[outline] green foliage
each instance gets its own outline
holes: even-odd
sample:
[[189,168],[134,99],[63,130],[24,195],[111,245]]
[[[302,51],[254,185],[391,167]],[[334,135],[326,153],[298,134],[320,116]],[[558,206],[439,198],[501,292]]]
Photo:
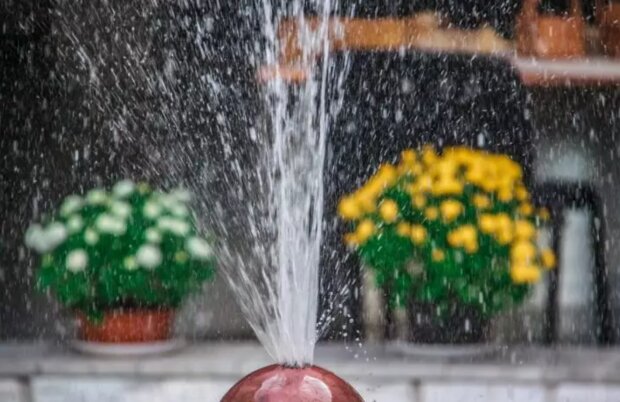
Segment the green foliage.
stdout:
[[64,306],[83,312],[93,319],[100,317],[105,310],[122,307],[137,308],[173,308],[179,306],[186,296],[200,289],[203,283],[213,277],[215,261],[212,250],[207,241],[198,236],[194,220],[187,205],[190,195],[182,189],[168,193],[154,191],[144,183],[136,185],[129,181],[120,181],[110,192],[99,189],[92,190],[85,197],[71,196],[66,198],[57,214],[43,226],[39,224],[32,225],[26,235],[26,244],[41,255],[38,282],[39,289],[52,292]]

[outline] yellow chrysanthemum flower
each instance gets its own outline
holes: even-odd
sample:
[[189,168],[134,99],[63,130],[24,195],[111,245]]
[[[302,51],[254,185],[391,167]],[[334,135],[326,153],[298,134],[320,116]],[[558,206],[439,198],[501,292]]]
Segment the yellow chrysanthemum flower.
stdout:
[[465,176],[466,180],[476,185],[482,185],[486,178],[485,175],[485,171],[481,168],[477,166],[471,168],[466,171]]
[[472,201],[475,207],[479,209],[486,209],[490,207],[491,205],[491,201],[488,196],[481,194],[476,194],[472,197]]
[[454,178],[450,178],[448,179],[442,179],[437,182],[432,186],[432,190],[433,194],[438,196],[453,195],[458,195],[462,194],[464,186],[461,182]]
[[364,244],[369,238],[375,234],[376,230],[376,226],[373,221],[369,219],[365,219],[358,225],[355,234],[359,243],[360,244]]
[[344,235],[344,240],[346,245],[350,247],[356,247],[360,245],[359,239],[355,233],[348,233]]
[[354,197],[357,203],[362,210],[369,213],[374,212],[377,208],[377,199],[371,190],[366,187],[364,187],[356,193]]
[[535,283],[539,281],[541,276],[541,271],[537,266],[531,265],[515,265],[510,268],[510,273],[512,281],[517,284],[531,284]]
[[432,252],[432,260],[436,262],[441,262],[445,260],[445,253],[443,250],[439,249],[433,249]]
[[433,165],[430,171],[433,177],[444,179],[454,179],[458,170],[458,164],[454,161],[448,158],[443,158],[439,159],[437,163]]
[[463,247],[469,253],[473,253],[478,251],[478,233],[476,229],[473,225],[465,225],[449,233],[447,239],[449,244],[454,247]]
[[400,222],[397,226],[396,230],[398,235],[404,237],[410,237],[411,233],[411,226],[409,223],[405,222]]
[[515,191],[515,196],[518,201],[525,201],[530,198],[529,197],[529,193],[525,187],[522,184],[518,186],[517,187]]
[[377,180],[382,186],[387,187],[393,184],[398,178],[398,174],[397,170],[393,165],[389,164],[383,164],[377,172],[376,176],[375,176]]
[[516,238],[524,240],[529,240],[533,239],[536,235],[536,229],[534,225],[530,221],[526,220],[515,220],[515,234]]
[[469,254],[473,254],[479,251],[479,244],[477,240],[475,241],[469,242],[464,244],[465,251]]
[[462,240],[460,231],[456,230],[452,231],[453,232],[448,233],[447,240],[449,245],[453,247],[458,247],[462,245],[463,244],[463,240]]
[[428,166],[430,166],[437,162],[439,158],[433,147],[428,145],[423,147],[422,154],[422,159],[424,163]]
[[511,249],[511,259],[513,263],[520,264],[529,263],[536,258],[536,247],[530,242],[521,240],[514,243]]
[[494,215],[490,214],[482,214],[479,218],[479,226],[482,232],[488,234],[492,234],[497,231],[498,225],[497,219]]
[[478,233],[476,229],[473,225],[464,225],[459,229],[461,234],[461,237],[466,244],[476,242],[478,237]]
[[477,239],[477,233],[475,227],[472,225],[464,225],[452,231],[448,235],[448,241],[450,245],[455,246],[461,246],[467,242]]
[[378,177],[379,176],[374,176],[361,188],[360,192],[365,192],[370,198],[377,199],[383,192],[387,186],[382,178]]
[[427,236],[427,233],[426,228],[420,225],[413,225],[410,229],[410,237],[413,243],[417,245],[419,245],[423,244],[426,240]]
[[346,220],[354,220],[359,219],[362,214],[362,211],[357,201],[354,197],[349,196],[343,198],[339,203],[338,208],[338,212],[341,217]]
[[417,155],[415,151],[411,149],[405,149],[401,154],[401,162],[407,165],[412,166],[416,163],[417,159]]
[[509,202],[513,200],[513,194],[511,189],[509,188],[501,188],[498,193],[498,199],[503,202]]
[[548,221],[549,220],[551,216],[549,210],[546,208],[540,208],[538,212],[538,216],[541,220],[546,221]]
[[457,218],[464,210],[463,205],[459,201],[453,200],[446,200],[441,203],[440,208],[441,213],[442,217],[446,222],[450,222]]
[[412,201],[413,206],[414,206],[419,209],[421,209],[425,207],[427,201],[425,196],[421,194],[418,194],[413,196]]
[[499,231],[496,238],[499,243],[504,246],[510,244],[514,239],[514,233],[512,229],[507,228],[503,228],[499,230]]
[[524,216],[530,216],[533,212],[533,206],[529,203],[523,203],[519,206],[518,211],[519,213]]
[[502,245],[506,245],[512,242],[514,238],[514,226],[510,216],[504,213],[499,213],[501,214],[496,215],[496,223],[497,225],[495,233],[497,241]]
[[433,186],[433,181],[430,175],[426,174],[421,174],[418,178],[415,184],[416,190],[420,192],[429,192],[432,190]]
[[499,230],[504,229],[512,231],[513,227],[513,222],[509,215],[505,213],[501,213],[497,215],[496,216],[498,226]]
[[556,267],[557,263],[557,259],[555,254],[552,250],[548,249],[544,249],[543,251],[542,249],[540,256],[542,265],[546,268],[548,269],[552,269]]
[[413,173],[413,166],[408,165],[403,163],[401,163],[397,166],[397,170],[398,174],[400,177]]
[[398,204],[394,201],[389,199],[385,199],[379,207],[379,213],[382,219],[387,223],[391,223],[395,222],[398,217],[399,211]]
[[497,181],[491,178],[485,178],[477,184],[483,189],[487,192],[491,193],[492,192],[497,191],[495,190],[499,187]]
[[438,208],[434,207],[428,207],[425,212],[425,216],[427,219],[432,221],[437,219],[439,216],[439,212]]
[[471,163],[474,159],[478,157],[478,152],[466,147],[460,146],[456,146],[458,147],[454,147],[444,150],[444,156],[453,160],[462,165],[467,165]]
[[422,174],[424,170],[424,166],[420,163],[418,162],[413,165],[411,169],[411,173],[417,176],[421,175]]

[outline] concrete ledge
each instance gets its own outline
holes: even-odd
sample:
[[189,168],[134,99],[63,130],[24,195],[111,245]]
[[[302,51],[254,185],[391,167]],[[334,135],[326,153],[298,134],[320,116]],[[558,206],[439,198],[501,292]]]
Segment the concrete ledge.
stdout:
[[5,379],[0,381],[0,401],[5,402],[26,402],[28,396],[27,387],[20,382],[15,380]]
[[[322,345],[317,348],[316,363],[353,380],[368,379],[385,381],[396,380],[412,381],[481,380],[493,382],[543,382],[551,385],[568,381],[575,382],[620,383],[620,349],[559,349],[529,348],[498,348],[492,353],[467,353],[451,355],[449,347],[441,347],[441,353],[436,358],[429,354],[427,348],[423,355],[397,353],[385,346],[370,346]],[[144,378],[155,377],[196,377],[213,376],[223,378],[238,378],[256,369],[274,363],[259,345],[251,343],[207,343],[189,346],[175,353],[145,357],[107,357],[84,355],[65,347],[56,347],[45,344],[20,344],[0,346],[0,377],[12,378],[39,375],[116,376],[120,375]]]
[[[424,348],[424,353],[396,353],[388,346],[348,347],[341,345],[322,345],[317,350],[317,363],[337,373],[354,385],[368,402],[481,402],[485,401],[506,402],[605,402],[620,401],[620,349],[560,350],[529,348],[497,348],[491,353],[477,353],[475,347],[463,354],[461,349],[442,348],[435,357],[431,348]],[[44,344],[30,345],[5,345],[0,348],[0,402],[107,402],[111,401],[152,402],[186,401],[215,402],[241,377],[258,368],[273,363],[261,347],[255,344],[211,343],[191,346],[172,354],[137,358],[110,358],[82,355],[67,349]]]

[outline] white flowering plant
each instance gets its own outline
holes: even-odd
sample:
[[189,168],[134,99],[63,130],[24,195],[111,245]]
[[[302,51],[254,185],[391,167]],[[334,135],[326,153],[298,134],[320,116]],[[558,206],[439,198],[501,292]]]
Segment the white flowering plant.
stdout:
[[26,233],[26,245],[42,256],[37,278],[39,288],[53,293],[63,305],[82,313],[92,320],[99,320],[105,311],[121,308],[175,308],[191,293],[199,289],[203,283],[213,277],[215,258],[209,242],[198,235],[196,225],[188,206],[191,196],[186,190],[179,189],[169,192],[154,191],[148,184],[122,180],[109,191],[102,189],[91,190],[84,197],[73,195],[66,197],[58,213],[44,224],[33,224]]

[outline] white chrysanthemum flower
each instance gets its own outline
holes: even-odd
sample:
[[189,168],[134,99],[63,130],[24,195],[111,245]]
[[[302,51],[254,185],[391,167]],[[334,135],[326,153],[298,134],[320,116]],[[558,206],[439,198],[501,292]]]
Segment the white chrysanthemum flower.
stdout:
[[100,232],[115,235],[117,236],[122,235],[126,232],[127,227],[125,222],[121,219],[112,215],[108,214],[101,214],[97,219],[95,223],[97,228]]
[[67,221],[67,228],[70,234],[71,233],[76,233],[80,231],[83,227],[84,226],[84,222],[81,216],[77,215],[72,215]]
[[170,193],[170,196],[176,200],[180,202],[186,203],[190,201],[191,201],[191,193],[187,190],[183,188],[178,188]]
[[92,205],[101,205],[107,202],[108,198],[107,194],[104,190],[100,189],[93,189],[87,193],[86,199],[89,204]]
[[120,201],[116,201],[112,202],[109,209],[112,214],[118,217],[126,219],[127,218],[131,215],[132,209],[130,204],[126,202]]
[[65,198],[60,208],[60,212],[62,216],[67,216],[72,214],[80,210],[83,205],[83,201],[81,197],[74,195]]
[[25,241],[27,246],[33,249],[39,253],[43,253],[48,251],[47,246],[47,242],[45,237],[45,233],[42,227],[38,224],[34,224],[29,227],[25,235]]
[[147,241],[151,243],[159,243],[162,241],[162,237],[160,231],[155,228],[148,228],[145,232],[145,236]]
[[177,201],[168,195],[166,194],[158,194],[157,199],[158,203],[164,207],[164,208],[168,209],[173,205],[177,203]]
[[179,203],[172,205],[169,209],[173,216],[184,218],[182,217],[187,217],[189,213],[188,208],[184,205],[180,203]]
[[130,271],[132,271],[136,270],[139,266],[137,262],[135,257],[131,256],[129,256],[124,259],[123,264],[126,269]]
[[152,199],[149,199],[145,204],[143,208],[143,212],[144,216],[150,219],[155,219],[159,217],[163,211],[163,209],[161,205],[157,202]]
[[188,252],[192,258],[199,260],[206,260],[210,259],[213,255],[213,251],[211,247],[206,240],[198,237],[192,237],[187,239],[185,243],[185,247]]
[[84,236],[84,241],[89,245],[95,245],[99,240],[99,234],[94,230],[89,228],[85,231]]
[[185,236],[189,233],[190,229],[190,225],[185,221],[175,218],[167,217],[163,217],[158,220],[157,225],[160,230],[170,232],[178,236]]
[[58,222],[54,222],[48,226],[45,230],[45,239],[48,246],[48,250],[52,250],[63,243],[66,239],[68,235],[67,229],[62,223]]
[[163,206],[166,210],[171,211],[176,208],[180,206],[181,207],[185,207],[185,205],[181,200],[177,199],[174,195],[170,194],[159,194],[157,198],[159,203]]
[[85,250],[79,249],[72,251],[67,255],[66,260],[66,268],[71,272],[76,273],[84,271],[86,269],[88,262],[88,256]]
[[53,250],[65,241],[68,235],[67,228],[62,223],[54,222],[44,229],[39,225],[32,225],[26,233],[26,244],[41,254],[49,252]]
[[115,196],[119,198],[126,198],[134,192],[136,187],[134,183],[130,180],[122,180],[115,184],[112,191]]
[[136,254],[136,259],[138,264],[142,267],[148,269],[153,269],[157,267],[161,264],[162,260],[162,254],[159,248],[151,244],[146,244],[141,246],[138,250]]

